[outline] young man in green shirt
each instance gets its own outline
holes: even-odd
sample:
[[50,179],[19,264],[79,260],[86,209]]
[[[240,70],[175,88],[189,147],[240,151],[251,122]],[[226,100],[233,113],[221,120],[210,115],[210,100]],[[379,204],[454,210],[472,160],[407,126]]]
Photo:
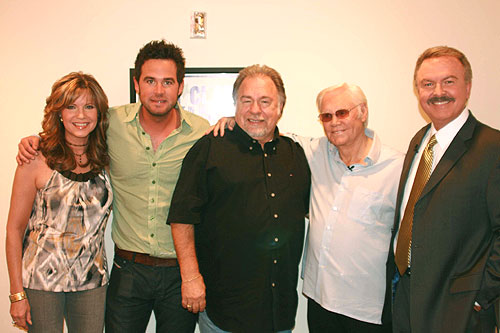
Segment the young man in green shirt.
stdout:
[[[106,314],[106,332],[145,332],[152,310],[156,314],[156,332],[194,332],[196,316],[181,306],[181,279],[169,225],[165,223],[169,211],[171,199],[184,157],[193,144],[202,136],[209,126],[206,120],[182,109],[177,101],[182,92],[185,69],[185,60],[181,49],[164,41],[151,41],[140,50],[135,62],[134,85],[141,102],[110,108],[107,136],[108,151],[111,159],[110,172],[114,194],[112,236],[115,246],[115,258],[107,293]],[[29,161],[19,155],[18,161]],[[35,152],[30,147],[26,146],[24,150]],[[24,140],[26,144],[34,138]],[[38,141],[32,148],[38,148]]]

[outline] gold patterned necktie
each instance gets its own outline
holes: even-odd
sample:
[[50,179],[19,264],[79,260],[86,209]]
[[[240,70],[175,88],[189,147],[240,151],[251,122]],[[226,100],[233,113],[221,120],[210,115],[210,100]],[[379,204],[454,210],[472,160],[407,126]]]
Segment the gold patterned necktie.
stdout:
[[401,276],[405,273],[410,263],[410,253],[412,234],[412,228],[414,211],[415,205],[419,198],[423,189],[427,182],[430,176],[433,160],[433,147],[437,142],[434,134],[430,139],[424,151],[420,161],[418,167],[413,184],[401,223],[398,238],[395,256],[395,261]]

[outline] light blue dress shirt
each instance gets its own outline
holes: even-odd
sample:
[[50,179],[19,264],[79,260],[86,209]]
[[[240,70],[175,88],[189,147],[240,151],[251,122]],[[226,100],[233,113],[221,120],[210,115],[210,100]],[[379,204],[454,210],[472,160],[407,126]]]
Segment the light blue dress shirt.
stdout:
[[403,162],[404,154],[381,144],[379,139],[371,129],[365,129],[365,134],[373,139],[371,148],[363,164],[357,164],[350,170],[340,158],[338,149],[324,137],[313,139],[291,135],[304,149],[311,171],[312,183],[310,207],[310,221],[305,259],[303,293],[329,311],[337,313],[365,322],[380,324],[385,292],[385,267],[394,217],[397,189]]

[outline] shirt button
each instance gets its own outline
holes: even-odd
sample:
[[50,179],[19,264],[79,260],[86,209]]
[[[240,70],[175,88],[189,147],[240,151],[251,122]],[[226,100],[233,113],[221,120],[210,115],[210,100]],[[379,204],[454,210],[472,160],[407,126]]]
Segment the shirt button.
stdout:
[[276,220],[278,218],[278,214],[274,214],[273,216]]
[[249,150],[253,150],[253,149],[252,145],[250,148],[249,146]]
[[154,180],[153,179],[152,184],[155,184],[157,182]]
[[273,150],[276,150],[276,147],[273,147]]
[[150,150],[150,147],[146,147],[146,150]]
[[264,153],[264,157],[268,157],[268,154],[266,153]]
[[270,177],[273,175],[271,173],[267,173],[267,176]]
[[275,193],[271,193],[271,195],[270,193],[271,197],[275,197]]
[[151,199],[151,202],[154,203],[154,199],[155,198]]
[[155,161],[154,163],[153,161],[152,166],[155,167],[156,165]]
[[146,132],[142,131],[142,135],[145,135],[145,133]]
[[252,143],[256,143],[256,140],[252,140]]
[[272,285],[273,289],[275,287],[275,283],[273,281]]
[[154,237],[154,233],[150,234],[151,237],[153,238]]
[[279,241],[278,237],[275,237],[274,241],[277,242]]
[[276,259],[272,262],[275,264],[277,264],[278,261]]

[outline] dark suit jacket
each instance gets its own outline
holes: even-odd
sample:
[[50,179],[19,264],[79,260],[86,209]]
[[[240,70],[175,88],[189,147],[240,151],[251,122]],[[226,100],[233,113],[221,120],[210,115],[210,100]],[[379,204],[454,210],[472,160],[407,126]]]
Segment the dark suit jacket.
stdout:
[[[473,307],[475,301],[479,302],[483,308],[488,308],[500,295],[500,132],[479,122],[470,114],[466,122],[453,140],[433,172],[420,197],[415,206],[412,236],[412,248],[410,290],[410,304],[411,329],[412,333],[445,332],[466,332],[469,322],[474,320]],[[391,305],[391,282],[396,270],[393,243],[398,229],[401,214],[400,209],[404,188],[413,159],[425,133],[430,128],[430,124],[420,130],[411,141],[404,163],[398,192],[394,225],[387,265],[387,286],[383,320],[390,321]]]

